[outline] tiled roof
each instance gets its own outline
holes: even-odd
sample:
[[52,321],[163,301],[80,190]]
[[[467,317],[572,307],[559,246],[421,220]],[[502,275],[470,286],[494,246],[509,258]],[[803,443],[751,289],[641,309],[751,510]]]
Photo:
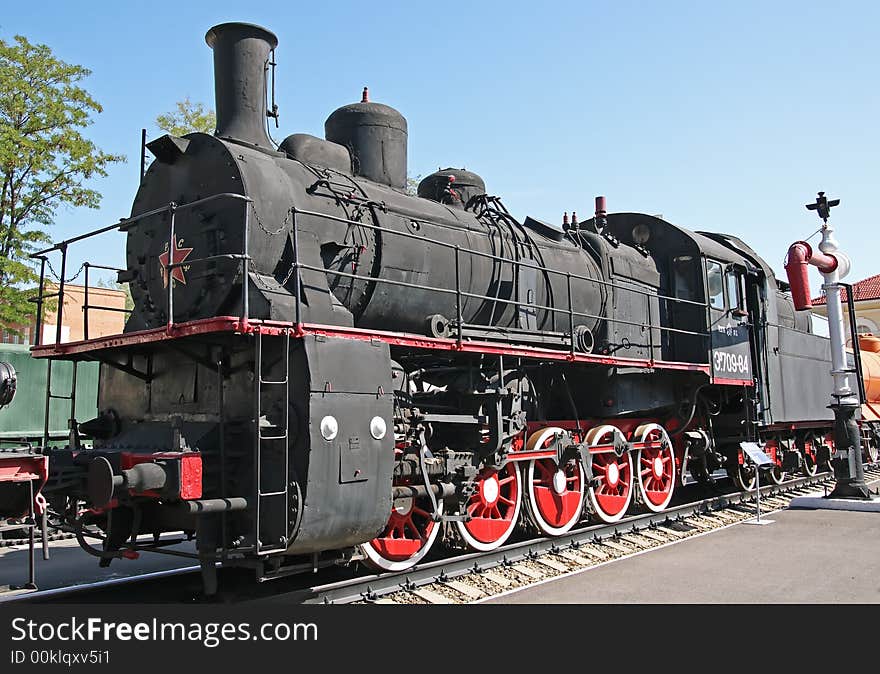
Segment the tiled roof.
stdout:
[[[852,285],[853,297],[853,301],[876,299],[880,299],[880,273],[862,280]],[[826,304],[826,298],[824,293],[819,296],[811,300],[812,304]],[[846,301],[846,293],[842,288],[840,294],[842,303]]]

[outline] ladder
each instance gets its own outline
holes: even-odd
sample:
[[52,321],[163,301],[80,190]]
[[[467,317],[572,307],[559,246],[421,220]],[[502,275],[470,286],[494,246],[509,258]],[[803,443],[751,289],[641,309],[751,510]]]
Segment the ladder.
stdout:
[[79,439],[75,415],[77,379],[77,361],[71,361],[72,370],[70,391],[69,395],[57,395],[52,393],[52,377],[54,358],[49,358],[47,362],[47,368],[46,389],[44,413],[44,423],[42,445],[44,449],[49,448],[50,432],[50,418],[51,404],[53,400],[69,400],[69,412],[68,423],[70,448],[79,449]]
[[[264,378],[263,367],[263,331],[258,328],[256,332],[255,348],[254,435],[254,552],[259,555],[285,550],[288,546],[290,531],[289,518],[287,513],[289,490],[289,376],[290,330],[284,329],[283,346],[283,378],[274,380]],[[283,426],[263,425],[263,393],[274,387],[282,387],[283,407]],[[275,473],[267,456],[266,446],[274,443],[277,450],[279,444],[283,457],[282,488],[263,491],[264,477]],[[263,532],[263,519],[268,523],[267,531]],[[266,541],[261,540],[261,534],[266,537]]]

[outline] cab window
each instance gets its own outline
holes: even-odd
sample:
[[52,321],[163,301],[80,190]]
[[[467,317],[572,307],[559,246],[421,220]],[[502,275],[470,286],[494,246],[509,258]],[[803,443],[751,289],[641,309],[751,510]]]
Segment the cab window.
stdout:
[[742,309],[743,305],[742,301],[741,282],[741,277],[739,273],[733,270],[726,271],[728,306],[731,309]]
[[723,276],[723,269],[720,263],[709,260],[707,263],[707,287],[710,307],[723,310],[725,308]]

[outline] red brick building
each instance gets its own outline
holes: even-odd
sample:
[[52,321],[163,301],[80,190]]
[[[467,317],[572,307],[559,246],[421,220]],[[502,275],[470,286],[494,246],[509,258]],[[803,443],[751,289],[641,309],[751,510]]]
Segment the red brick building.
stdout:
[[[118,334],[122,332],[127,314],[121,311],[110,311],[93,308],[98,306],[125,309],[127,294],[124,290],[90,286],[88,292],[89,316],[89,338]],[[85,306],[85,287],[77,285],[65,285],[60,342],[78,341],[84,339]],[[18,344],[35,344],[36,324],[35,318],[30,325],[19,330],[20,336],[11,330],[3,329],[0,333],[0,342]],[[57,312],[51,311],[46,313],[42,329],[42,343],[55,343],[57,333]],[[46,293],[56,292],[54,288],[47,286]]]

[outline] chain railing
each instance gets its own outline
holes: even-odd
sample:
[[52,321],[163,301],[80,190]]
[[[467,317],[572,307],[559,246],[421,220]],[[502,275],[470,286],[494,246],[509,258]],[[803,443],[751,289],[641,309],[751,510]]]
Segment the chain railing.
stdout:
[[[687,330],[655,323],[651,305],[651,298],[668,304],[697,307],[703,312],[708,310],[708,302],[674,297],[630,287],[624,287],[604,279],[554,269],[526,260],[517,260],[472,249],[464,249],[455,244],[412,233],[323,213],[292,207],[293,249],[294,260],[292,264],[296,302],[296,324],[302,323],[300,288],[302,284],[300,271],[304,269],[344,278],[405,287],[413,289],[455,295],[456,330],[455,339],[460,349],[466,328],[491,328],[491,325],[471,325],[463,322],[463,299],[469,298],[564,315],[568,320],[570,353],[574,354],[577,349],[575,318],[583,318],[614,324],[634,326],[646,329],[648,333],[648,347],[652,360],[654,349],[653,331],[694,336],[704,340],[712,338],[709,331]],[[454,251],[455,288],[444,288],[326,268],[301,262],[299,258],[298,237],[298,215],[318,218],[373,230],[383,234],[416,240],[423,244],[431,244]],[[547,275],[556,275],[565,278],[567,302],[565,308],[464,291],[461,286],[461,255],[469,255],[501,264],[530,268]],[[646,322],[633,321],[608,315],[593,314],[575,310],[572,293],[572,280],[582,281],[629,292],[646,297]]]
[[[293,259],[286,281],[292,277],[295,302],[294,322],[298,326],[303,323],[302,270],[313,271],[341,278],[396,286],[455,296],[455,340],[460,349],[468,329],[500,327],[491,325],[472,325],[465,322],[463,313],[465,300],[472,299],[552,314],[567,320],[569,353],[573,355],[578,351],[577,319],[638,327],[647,332],[649,358],[654,359],[655,333],[689,335],[704,340],[712,338],[708,330],[688,330],[660,324],[660,315],[654,316],[652,302],[656,300],[658,315],[664,307],[668,316],[671,306],[690,306],[708,312],[709,302],[669,296],[634,287],[626,287],[608,280],[551,268],[531,260],[513,259],[487,252],[464,248],[452,243],[401,230],[315,211],[290,207],[283,220],[290,223]],[[300,261],[299,233],[301,216],[313,217],[349,226],[373,230],[385,236],[410,239],[449,250],[453,259],[455,284],[446,288],[333,269]],[[37,304],[37,345],[41,342],[41,323],[44,303],[52,298],[58,297],[58,310],[56,318],[56,342],[60,342],[63,317],[63,303],[68,249],[72,244],[110,231],[127,229],[144,219],[169,213],[168,242],[169,257],[163,271],[167,276],[167,332],[174,330],[174,270],[224,259],[239,261],[241,273],[241,318],[246,321],[249,317],[248,244],[251,208],[244,207],[242,253],[226,253],[174,262],[177,216],[180,212],[221,199],[230,199],[252,204],[252,199],[237,193],[221,193],[185,204],[170,204],[59,243],[30,256],[41,261],[39,296],[32,298]],[[462,288],[462,256],[469,256],[501,265],[532,269],[549,279],[553,277],[562,278],[567,302],[563,307],[472,292]],[[639,321],[616,317],[610,312],[595,314],[575,309],[572,285],[574,280],[645,297],[645,321]],[[86,295],[84,307],[84,335],[87,340],[89,310],[129,311],[124,309],[89,304],[88,277],[90,269],[126,271],[107,266],[85,263]],[[45,274],[49,253],[61,252],[61,272],[56,292],[46,293]],[[534,334],[541,335],[548,331],[534,330]]]
[[[43,343],[42,337],[44,305],[49,300],[57,298],[58,306],[55,319],[55,343],[61,343],[64,314],[65,280],[68,251],[71,245],[111,231],[123,231],[145,219],[166,213],[170,214],[168,245],[169,249],[168,263],[164,269],[168,277],[167,296],[168,307],[166,329],[171,332],[174,326],[173,290],[174,286],[173,271],[179,267],[203,264],[221,259],[232,259],[239,260],[242,273],[242,320],[247,319],[249,313],[247,263],[248,259],[249,208],[245,208],[243,223],[244,232],[242,253],[221,254],[178,262],[174,262],[176,214],[220,199],[230,199],[252,204],[252,199],[238,193],[221,193],[181,205],[171,202],[167,205],[129,218],[124,218],[115,223],[60,242],[30,255],[31,259],[38,259],[41,263],[38,295],[29,299],[37,304],[35,346]],[[85,262],[82,266],[85,271],[85,278],[83,332],[84,339],[89,339],[89,310],[111,311],[129,313],[131,309],[94,305],[89,303],[89,269],[99,269],[122,272],[127,270]],[[57,289],[53,292],[46,292],[46,267],[52,268],[49,258],[49,254],[61,252],[60,273],[58,277]]]

